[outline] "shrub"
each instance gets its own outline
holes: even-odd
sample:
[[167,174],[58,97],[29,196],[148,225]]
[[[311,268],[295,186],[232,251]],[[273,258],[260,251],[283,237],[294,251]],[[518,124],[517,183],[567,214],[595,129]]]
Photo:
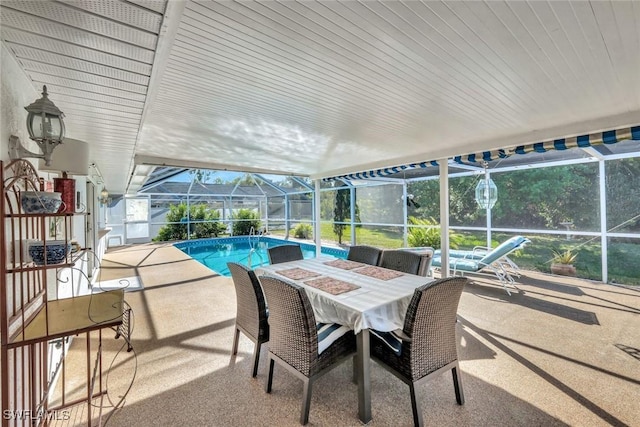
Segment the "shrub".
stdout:
[[573,253],[571,249],[568,249],[562,252],[558,251],[553,251],[553,255],[552,262],[555,263],[569,265],[573,264],[576,260],[577,254]]
[[340,189],[335,192],[334,220],[333,231],[338,238],[338,243],[342,245],[342,240],[346,225],[342,223],[346,221],[350,216],[350,190],[346,189]]
[[[422,219],[411,216],[409,218],[409,224],[420,227],[410,227],[408,230],[407,240],[410,247],[432,247],[435,249],[441,249],[441,234],[440,227],[434,218],[426,219]],[[458,247],[459,236],[451,230],[449,232],[450,245],[453,249]]]
[[[172,223],[164,225],[159,231],[158,234],[152,241],[156,241],[185,240],[189,238],[196,238],[217,237],[226,231],[226,226],[219,221],[219,212],[215,210],[209,210],[206,204],[191,205],[187,215],[187,204],[183,202],[176,205],[174,204],[169,205],[169,211],[166,216],[166,221]],[[187,231],[191,232],[190,237]]]
[[233,234],[238,236],[243,235],[249,235],[252,226],[256,232],[260,230],[261,223],[256,212],[252,210],[246,209],[240,209],[231,217],[235,220],[233,224]]
[[192,238],[199,238],[216,237],[225,232],[227,227],[219,221],[219,212],[215,210],[209,210],[205,204],[192,206],[191,211],[191,222],[190,229]]
[[296,238],[305,239],[309,239],[312,235],[312,227],[310,224],[304,223],[298,223],[293,230],[293,233]]

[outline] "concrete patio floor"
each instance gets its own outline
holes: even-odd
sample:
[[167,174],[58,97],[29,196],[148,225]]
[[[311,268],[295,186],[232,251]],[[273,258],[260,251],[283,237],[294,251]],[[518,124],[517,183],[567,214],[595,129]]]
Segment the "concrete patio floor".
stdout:
[[[441,426],[640,426],[640,289],[610,285],[525,271],[518,283],[519,290],[509,296],[496,281],[477,277],[463,291],[458,311],[461,366],[466,404],[457,406],[450,374],[441,375],[418,390],[426,425]],[[126,293],[125,298],[135,312],[135,326],[132,339],[137,365],[132,353],[119,354],[108,377],[109,398],[116,402],[125,393],[135,372],[135,380],[124,405],[109,421],[108,426],[245,426],[297,426],[300,411],[302,383],[276,365],[272,395],[264,393],[266,348],[262,352],[258,378],[250,377],[253,344],[241,335],[238,357],[230,358],[235,312],[235,292],[231,279],[219,276],[167,243],[112,248],[102,262],[100,284],[116,279],[137,277],[145,289]],[[351,382],[352,363],[348,360],[314,384],[309,426],[359,426],[356,385]],[[372,368],[372,426],[411,426],[412,422],[409,388],[375,363]],[[71,346],[69,366],[83,363],[84,340],[77,340]],[[110,336],[104,339],[105,365],[110,362],[123,340],[113,341]]]

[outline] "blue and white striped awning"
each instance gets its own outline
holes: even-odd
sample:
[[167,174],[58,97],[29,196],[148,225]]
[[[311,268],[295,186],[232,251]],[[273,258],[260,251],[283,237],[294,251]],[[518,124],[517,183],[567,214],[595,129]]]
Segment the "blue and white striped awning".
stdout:
[[463,164],[466,163],[476,163],[485,161],[487,162],[503,158],[510,157],[506,150],[502,149],[499,150],[487,151],[479,153],[469,154],[462,156],[456,156],[452,159],[457,163]]
[[578,147],[584,148],[596,145],[607,144],[614,144],[620,141],[627,140],[640,140],[640,125],[632,127],[580,136],[549,141],[519,146],[514,148],[513,152],[517,154],[526,154],[532,152],[542,153],[551,150],[565,150]]
[[379,169],[348,174],[327,178],[323,178],[323,181],[330,181],[338,179],[357,180],[361,179],[378,178],[386,177],[392,175],[405,171],[430,167],[431,166],[439,166],[437,161],[426,162],[414,163],[398,166]]
[[[453,157],[454,161],[461,164],[487,162],[509,157],[515,154],[542,153],[552,150],[565,150],[578,147],[582,148],[604,144],[613,144],[626,140],[640,140],[640,125],[630,127],[567,138],[546,141],[522,145],[507,149],[499,149]],[[437,161],[422,162],[343,175],[323,179],[323,181],[331,181],[337,179],[343,179],[352,180],[385,177],[405,171],[439,165]]]
[[454,157],[454,161],[458,163],[475,163],[485,161],[491,161],[509,157],[515,154],[542,153],[553,150],[565,150],[578,147],[584,148],[597,145],[606,144],[614,144],[621,141],[628,140],[640,140],[640,126],[625,128],[567,138],[546,141],[523,145],[508,149],[502,149]]

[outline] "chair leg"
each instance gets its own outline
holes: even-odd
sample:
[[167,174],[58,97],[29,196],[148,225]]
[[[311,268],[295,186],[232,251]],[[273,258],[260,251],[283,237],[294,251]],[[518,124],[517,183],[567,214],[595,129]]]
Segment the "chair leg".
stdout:
[[459,405],[463,405],[465,400],[464,399],[464,395],[462,381],[461,376],[459,370],[459,366],[452,368],[452,374],[455,392],[456,396],[456,400]]
[[261,343],[257,341],[256,341],[254,349],[253,362],[253,368],[252,377],[256,377],[257,375],[259,360],[260,353],[261,347]]
[[501,272],[494,268],[492,268],[493,273],[495,274],[499,281],[502,286],[509,296],[511,296],[511,292],[509,290],[507,286],[507,281],[508,283],[507,277]]
[[234,337],[232,349],[232,355],[236,355],[237,354],[239,338],[240,331],[236,326]]
[[312,390],[312,381],[308,378],[303,379],[303,392],[302,407],[300,421],[301,425],[305,425],[308,423],[310,407]]
[[265,390],[267,393],[271,393],[273,376],[274,366],[275,361],[269,356],[268,362],[269,368]]
[[414,427],[423,427],[423,420],[421,408],[416,396],[415,384],[413,383],[409,385],[410,389],[411,400],[414,423]]

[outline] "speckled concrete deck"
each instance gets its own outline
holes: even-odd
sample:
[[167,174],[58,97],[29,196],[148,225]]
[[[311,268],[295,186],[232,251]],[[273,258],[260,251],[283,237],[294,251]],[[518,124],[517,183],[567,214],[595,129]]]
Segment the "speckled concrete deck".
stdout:
[[[457,406],[450,375],[442,375],[419,389],[426,426],[579,426],[640,425],[640,288],[631,289],[525,271],[516,291],[511,297],[493,280],[478,278],[464,290],[459,307],[460,357],[466,404]],[[264,392],[266,367],[264,347],[257,379],[250,377],[251,342],[242,336],[238,357],[230,358],[235,312],[235,293],[231,279],[219,276],[168,244],[124,247],[108,251],[102,266],[102,280],[139,276],[145,290],[125,294],[136,315],[133,343],[137,357],[136,379],[123,407],[110,419],[108,426],[297,426],[302,392],[301,382],[282,369],[276,368],[272,395]],[[351,382],[352,362],[348,361],[319,380],[314,386],[309,426],[358,426],[356,385]],[[411,426],[412,420],[408,387],[374,363],[371,377],[373,426]],[[134,371],[131,355],[119,355],[109,378],[109,396],[115,400],[125,392]],[[109,362],[119,345],[109,337],[105,338],[105,363]],[[84,339],[72,345],[69,369],[73,372],[73,356],[85,347]]]

